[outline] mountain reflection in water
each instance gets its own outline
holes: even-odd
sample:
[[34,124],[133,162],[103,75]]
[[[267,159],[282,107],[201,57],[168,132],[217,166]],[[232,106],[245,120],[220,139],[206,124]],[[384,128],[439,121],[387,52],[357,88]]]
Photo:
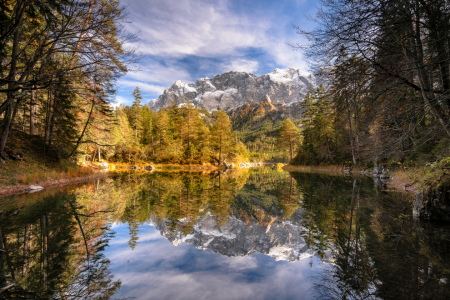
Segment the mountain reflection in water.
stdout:
[[0,287],[14,286],[1,293],[0,299],[20,296],[41,299],[121,299],[133,297],[140,299],[251,299],[448,299],[450,295],[449,271],[450,232],[446,226],[415,223],[412,217],[412,196],[376,187],[372,179],[365,177],[346,177],[301,173],[289,173],[266,168],[209,174],[168,172],[142,173],[118,173],[93,183],[62,189],[0,199],[0,248],[5,249],[0,261]]

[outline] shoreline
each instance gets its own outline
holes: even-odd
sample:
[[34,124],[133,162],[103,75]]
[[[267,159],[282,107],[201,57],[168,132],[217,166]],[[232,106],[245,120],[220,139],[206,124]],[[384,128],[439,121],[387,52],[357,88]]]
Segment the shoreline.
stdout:
[[[45,189],[58,187],[73,184],[82,183],[101,178],[107,178],[111,172],[119,171],[129,171],[133,170],[137,171],[144,171],[145,169],[141,167],[136,169],[133,169],[133,165],[122,165],[103,171],[98,171],[95,173],[90,175],[56,180],[52,179],[34,184],[35,185],[41,186]],[[345,172],[345,166],[297,166],[288,164],[280,168],[284,171],[291,172],[300,172],[323,173],[343,176],[347,175],[354,176],[363,176],[375,178],[375,176],[366,173],[362,173],[361,170],[355,170],[350,173]],[[169,165],[156,165],[153,171],[169,171],[212,172],[226,169],[222,166],[210,166],[202,168],[202,166],[176,165],[167,164]],[[417,185],[408,183],[402,180],[394,173],[388,178],[386,178],[385,186],[393,188],[396,190],[403,191],[417,195],[420,189]],[[30,184],[24,185],[10,186],[0,187],[0,197],[26,193],[30,192]]]
[[[71,178],[56,180],[49,180],[35,185],[41,186],[45,189],[58,187],[73,184],[82,183],[101,178],[105,178],[109,176],[109,172],[97,172],[90,175]],[[22,185],[12,186],[0,187],[0,198],[2,197],[14,195],[19,194],[30,193],[30,184],[27,185]]]
[[[297,166],[288,164],[282,167],[283,170],[289,172],[303,172],[320,173],[324,173],[332,175],[339,175],[344,176],[348,175],[353,176],[363,176],[375,178],[372,172],[368,173],[361,173],[365,171],[357,169],[352,172],[348,173],[345,172],[345,166]],[[420,192],[420,188],[414,183],[407,182],[401,179],[398,172],[402,171],[397,171],[390,175],[390,177],[385,179],[386,186],[397,190],[410,193],[416,195]]]
[[107,178],[112,172],[131,171],[143,171],[147,172],[160,171],[171,171],[208,172],[212,172],[226,169],[222,166],[207,166],[207,167],[200,165],[188,166],[190,165],[160,164],[156,165],[151,171],[144,169],[148,164],[139,164],[135,165],[131,164],[127,165],[121,164],[117,166],[115,164],[113,168],[103,169],[93,168],[97,171],[93,174],[70,178],[66,178],[55,180],[56,179],[51,179],[36,183],[16,185],[12,185],[0,187],[0,198],[8,196],[29,193],[31,185],[40,186],[46,189],[59,187],[73,184],[82,183],[101,178]]

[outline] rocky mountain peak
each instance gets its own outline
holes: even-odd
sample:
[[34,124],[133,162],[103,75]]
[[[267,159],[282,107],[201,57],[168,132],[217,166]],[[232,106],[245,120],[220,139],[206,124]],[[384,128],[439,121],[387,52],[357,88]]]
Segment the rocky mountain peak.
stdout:
[[238,72],[232,71],[217,75],[210,79],[207,77],[198,79],[195,83],[185,83],[179,80],[175,82],[172,86],[168,88],[156,99],[150,101],[148,105],[151,109],[158,110],[164,107],[170,106],[174,101],[179,104],[190,100],[196,107],[205,109],[209,111],[220,110],[232,110],[242,106],[248,102],[258,104],[264,102],[263,106],[265,110],[271,105],[275,108],[282,106],[288,107],[289,104],[299,102],[305,97],[308,90],[317,87],[321,84],[326,84],[322,77],[313,75],[294,68],[287,69],[275,69],[274,72],[259,76],[245,72]]

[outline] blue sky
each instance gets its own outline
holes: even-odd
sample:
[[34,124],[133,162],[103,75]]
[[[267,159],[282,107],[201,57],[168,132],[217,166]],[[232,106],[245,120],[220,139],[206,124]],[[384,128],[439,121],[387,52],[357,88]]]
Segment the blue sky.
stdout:
[[194,83],[198,78],[211,77],[229,71],[244,71],[259,75],[271,72],[276,68],[294,67],[307,71],[308,67],[299,51],[295,51],[287,44],[304,43],[305,39],[295,33],[292,23],[308,29],[315,25],[306,19],[307,15],[314,15],[318,1],[296,0],[277,1],[261,0],[218,0],[214,1],[204,0],[121,0],[122,4],[127,6],[128,19],[131,23],[125,25],[126,31],[139,34],[139,42],[127,46],[137,48],[142,57],[137,71],[131,72],[119,80],[116,101],[129,106],[133,98],[131,94],[137,85],[141,89],[144,104],[157,97],[177,80]]

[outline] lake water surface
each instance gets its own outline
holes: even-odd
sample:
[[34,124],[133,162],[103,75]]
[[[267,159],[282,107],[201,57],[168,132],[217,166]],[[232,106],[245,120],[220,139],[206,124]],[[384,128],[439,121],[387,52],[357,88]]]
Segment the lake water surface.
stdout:
[[0,261],[0,286],[16,285],[1,294],[0,298],[25,297],[32,299],[450,299],[450,229],[446,226],[415,222],[412,217],[412,195],[388,190],[370,177],[348,177],[303,173],[290,173],[267,168],[210,173],[146,172],[115,173],[108,178],[81,185],[0,199],[0,246],[5,249]]

